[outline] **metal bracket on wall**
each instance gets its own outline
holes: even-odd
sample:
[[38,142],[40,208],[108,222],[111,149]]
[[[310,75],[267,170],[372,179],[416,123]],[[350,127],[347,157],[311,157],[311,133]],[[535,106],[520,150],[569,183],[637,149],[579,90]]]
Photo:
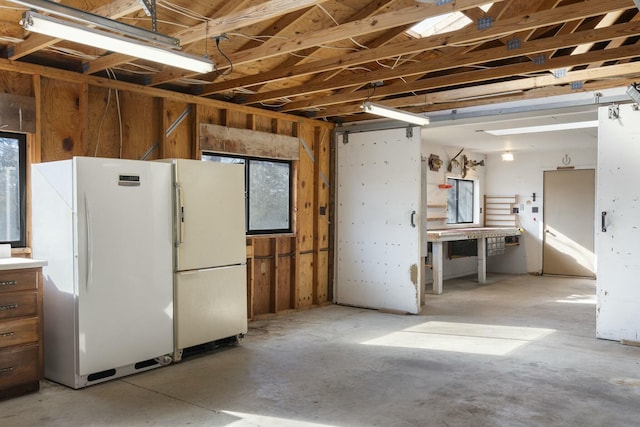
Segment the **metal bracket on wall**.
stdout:
[[349,142],[349,131],[345,131],[343,134],[343,144],[348,144]]
[[618,104],[614,104],[609,106],[608,111],[608,118],[612,120],[619,119],[620,117],[619,106]]
[[413,127],[410,126],[406,128],[406,136],[408,139],[413,137]]

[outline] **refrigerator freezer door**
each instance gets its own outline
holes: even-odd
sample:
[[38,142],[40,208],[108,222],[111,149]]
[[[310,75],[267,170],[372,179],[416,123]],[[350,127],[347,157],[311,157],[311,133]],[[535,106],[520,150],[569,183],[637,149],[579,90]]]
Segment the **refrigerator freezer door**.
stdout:
[[176,348],[181,349],[216,340],[246,333],[247,327],[246,264],[196,271],[182,272],[176,273],[175,301],[176,305]]
[[183,271],[246,263],[244,181],[244,167],[240,165],[214,163],[195,160],[176,160],[176,178],[179,195],[178,199],[180,206],[177,218],[180,223],[176,230],[180,243],[177,248],[176,259],[176,271]]
[[77,241],[78,253],[78,327],[79,375],[84,375],[155,358],[173,351],[172,221],[171,198],[171,166],[163,163],[83,158],[76,158],[76,205],[78,228]]

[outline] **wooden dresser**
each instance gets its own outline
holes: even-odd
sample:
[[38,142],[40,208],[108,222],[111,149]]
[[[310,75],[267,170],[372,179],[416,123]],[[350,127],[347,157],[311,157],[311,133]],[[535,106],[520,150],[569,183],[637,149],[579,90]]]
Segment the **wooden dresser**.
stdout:
[[31,259],[13,258],[2,258],[0,262],[0,400],[39,390],[40,382],[44,375],[43,360],[43,326],[42,303],[43,296],[42,267],[46,262]]

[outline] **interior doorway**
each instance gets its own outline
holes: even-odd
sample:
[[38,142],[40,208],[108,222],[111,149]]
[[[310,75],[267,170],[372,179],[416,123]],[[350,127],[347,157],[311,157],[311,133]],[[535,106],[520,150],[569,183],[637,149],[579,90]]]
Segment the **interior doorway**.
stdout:
[[543,249],[543,274],[588,277],[595,277],[594,235],[595,195],[595,169],[570,170],[544,171],[544,226]]

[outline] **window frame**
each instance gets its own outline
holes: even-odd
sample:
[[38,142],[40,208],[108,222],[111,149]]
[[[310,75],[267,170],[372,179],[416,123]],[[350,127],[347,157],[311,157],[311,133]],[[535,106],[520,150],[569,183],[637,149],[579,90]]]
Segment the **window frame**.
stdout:
[[18,165],[19,169],[18,173],[19,189],[19,223],[20,235],[18,240],[8,241],[0,241],[0,244],[10,244],[12,248],[22,248],[27,247],[27,167],[27,135],[20,133],[0,131],[0,138],[7,139],[13,139],[18,141]]
[[[447,225],[470,224],[474,224],[476,221],[476,199],[477,183],[475,180],[455,177],[447,177],[447,184],[451,184],[455,190],[456,194],[455,219],[457,220],[454,222],[449,222],[449,215],[447,218]],[[471,184],[472,188],[470,214],[471,212],[471,221],[460,221],[460,208],[459,210],[460,203],[460,193],[459,188],[460,182],[467,182]],[[449,201],[447,198],[447,206],[449,210]]]
[[[245,183],[245,231],[247,235],[287,234],[292,233],[293,219],[293,165],[293,161],[287,160],[268,158],[257,157],[215,152],[203,151],[202,158],[209,156],[243,160]],[[251,171],[251,162],[264,162],[284,164],[288,166],[289,177],[288,181],[288,227],[277,229],[250,229],[250,217],[251,213],[250,204],[250,191],[251,181],[250,177]]]

